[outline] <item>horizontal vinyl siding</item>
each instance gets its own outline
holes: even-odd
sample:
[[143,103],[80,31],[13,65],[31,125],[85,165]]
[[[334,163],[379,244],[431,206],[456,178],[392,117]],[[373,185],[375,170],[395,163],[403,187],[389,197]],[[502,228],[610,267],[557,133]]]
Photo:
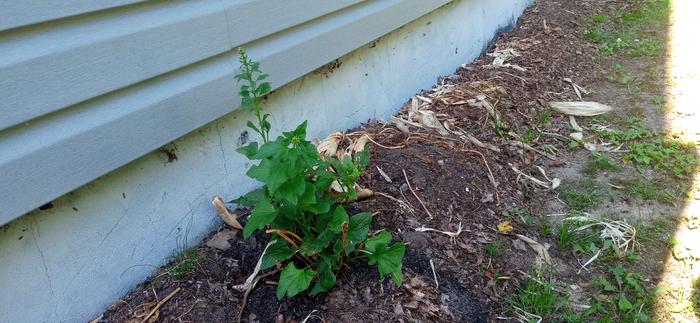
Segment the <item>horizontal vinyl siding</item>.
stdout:
[[[451,0],[348,0],[152,1],[123,6],[118,5],[137,1],[73,1],[74,5],[49,13],[40,9],[35,17],[26,12],[0,25],[0,73],[0,181],[0,225],[30,210],[86,183],[226,114],[237,106],[236,86],[233,78],[237,65],[236,47],[243,45],[271,76],[273,87],[277,88],[445,4]],[[0,2],[0,17],[5,17],[5,5],[14,8],[38,6],[39,1],[13,0]]]

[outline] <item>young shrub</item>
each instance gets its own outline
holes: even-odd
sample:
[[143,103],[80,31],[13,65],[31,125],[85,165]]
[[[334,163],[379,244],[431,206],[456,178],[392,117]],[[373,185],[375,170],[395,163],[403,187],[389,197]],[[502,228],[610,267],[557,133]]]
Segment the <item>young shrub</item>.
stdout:
[[[390,233],[383,230],[372,236],[368,235],[373,216],[368,212],[350,215],[341,202],[351,200],[356,197],[355,185],[368,164],[368,151],[355,154],[354,159],[346,155],[342,160],[332,157],[324,158],[318,152],[316,147],[306,139],[306,121],[290,132],[285,132],[274,140],[269,139],[271,124],[267,121],[269,114],[261,112],[261,98],[272,89],[265,80],[267,76],[260,71],[259,63],[251,61],[243,50],[239,50],[242,72],[236,76],[237,81],[245,83],[239,88],[243,108],[253,111],[258,121],[257,125],[249,121],[247,126],[262,136],[263,145],[253,142],[236,150],[252,161],[260,161],[248,170],[247,175],[263,183],[264,187],[249,193],[233,202],[253,208],[251,215],[243,230],[244,237],[248,237],[257,230],[265,229],[267,233],[273,234],[271,245],[263,257],[261,269],[267,269],[286,262],[280,276],[277,294],[279,300],[286,295],[292,297],[310,288],[311,295],[327,291],[335,285],[336,275],[348,261],[365,258],[370,265],[377,265],[381,279],[390,274],[396,286],[402,283],[402,261],[405,251],[405,245],[401,243],[391,243],[392,237]],[[341,194],[330,189],[332,185],[341,186]]]

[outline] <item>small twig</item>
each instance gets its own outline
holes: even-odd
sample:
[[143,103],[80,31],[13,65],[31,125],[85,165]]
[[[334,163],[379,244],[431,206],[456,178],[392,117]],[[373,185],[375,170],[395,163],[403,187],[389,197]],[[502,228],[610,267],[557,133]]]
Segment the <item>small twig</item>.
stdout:
[[375,192],[375,195],[381,196],[391,200],[394,201],[399,204],[400,207],[405,208],[409,211],[409,213],[413,214],[416,212],[415,211],[411,205],[404,201],[387,194],[380,192]]
[[474,150],[463,149],[463,151],[471,153],[475,153],[481,156],[482,159],[488,172],[488,176],[491,183],[494,189],[496,196],[497,205],[500,205],[500,198],[498,192],[498,184],[496,181],[485,157],[481,152]]
[[462,223],[460,222],[458,226],[458,227],[457,231],[453,232],[439,230],[431,228],[424,227],[416,228],[415,231],[418,232],[435,232],[444,234],[450,237],[450,240],[454,243],[461,233],[465,231],[470,231],[468,230],[463,230],[462,227]]
[[147,321],[158,309],[168,301],[176,294],[181,291],[181,290],[180,286],[172,292],[162,300],[159,302],[157,304],[141,322],[143,323]]
[[237,322],[240,323],[242,318],[242,315],[244,311],[247,301],[249,295],[252,290],[260,279],[273,275],[280,271],[282,269],[276,269],[274,270],[269,272],[258,276],[254,279],[250,287],[245,291],[244,296],[242,302],[241,309],[238,315]]
[[439,287],[439,285],[435,269],[434,263],[432,257],[429,262],[431,267],[434,279],[436,285],[435,290],[437,291]]
[[409,189],[419,202],[428,215],[430,219],[433,219],[433,215],[432,214],[429,210],[424,203],[413,189],[410,183],[405,170],[403,168],[402,171]]

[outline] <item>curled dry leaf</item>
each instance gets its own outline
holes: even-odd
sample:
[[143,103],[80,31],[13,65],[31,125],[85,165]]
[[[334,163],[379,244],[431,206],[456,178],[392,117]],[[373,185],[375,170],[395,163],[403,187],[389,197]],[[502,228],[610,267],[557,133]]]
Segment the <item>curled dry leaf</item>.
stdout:
[[575,131],[578,132],[583,132],[583,128],[578,125],[574,116],[569,116],[569,120],[570,124]]
[[580,116],[594,116],[610,112],[614,110],[611,106],[595,102],[550,102],[549,106],[556,111],[567,115]]
[[340,132],[333,132],[320,142],[317,146],[317,150],[321,156],[326,157],[335,156],[337,151],[338,146],[342,139],[344,135]]
[[217,213],[224,223],[234,228],[240,230],[244,229],[238,221],[236,216],[230,213],[223,200],[218,196],[214,196],[212,200],[212,204],[214,207]]

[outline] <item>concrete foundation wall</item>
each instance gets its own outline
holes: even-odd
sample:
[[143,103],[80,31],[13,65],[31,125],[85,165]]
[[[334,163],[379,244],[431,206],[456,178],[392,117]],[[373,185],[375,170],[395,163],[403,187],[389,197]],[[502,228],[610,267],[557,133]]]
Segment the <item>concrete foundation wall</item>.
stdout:
[[[212,195],[220,195],[228,200],[245,193],[258,185],[243,175],[250,164],[233,150],[246,141],[245,123],[251,116],[236,111],[54,201],[44,210],[37,210],[7,224],[0,231],[0,322],[61,322],[84,321],[94,318],[165,262],[178,247],[195,244],[208,232],[220,224],[210,204]],[[459,0],[439,9],[339,59],[333,68],[327,67],[305,76],[275,91],[265,106],[272,115],[273,129],[278,132],[288,130],[308,118],[310,137],[323,137],[331,131],[347,129],[370,119],[384,119],[396,112],[411,95],[432,85],[438,76],[452,73],[456,67],[477,57],[498,30],[513,26],[529,0]],[[177,157],[170,161],[166,150]]]

